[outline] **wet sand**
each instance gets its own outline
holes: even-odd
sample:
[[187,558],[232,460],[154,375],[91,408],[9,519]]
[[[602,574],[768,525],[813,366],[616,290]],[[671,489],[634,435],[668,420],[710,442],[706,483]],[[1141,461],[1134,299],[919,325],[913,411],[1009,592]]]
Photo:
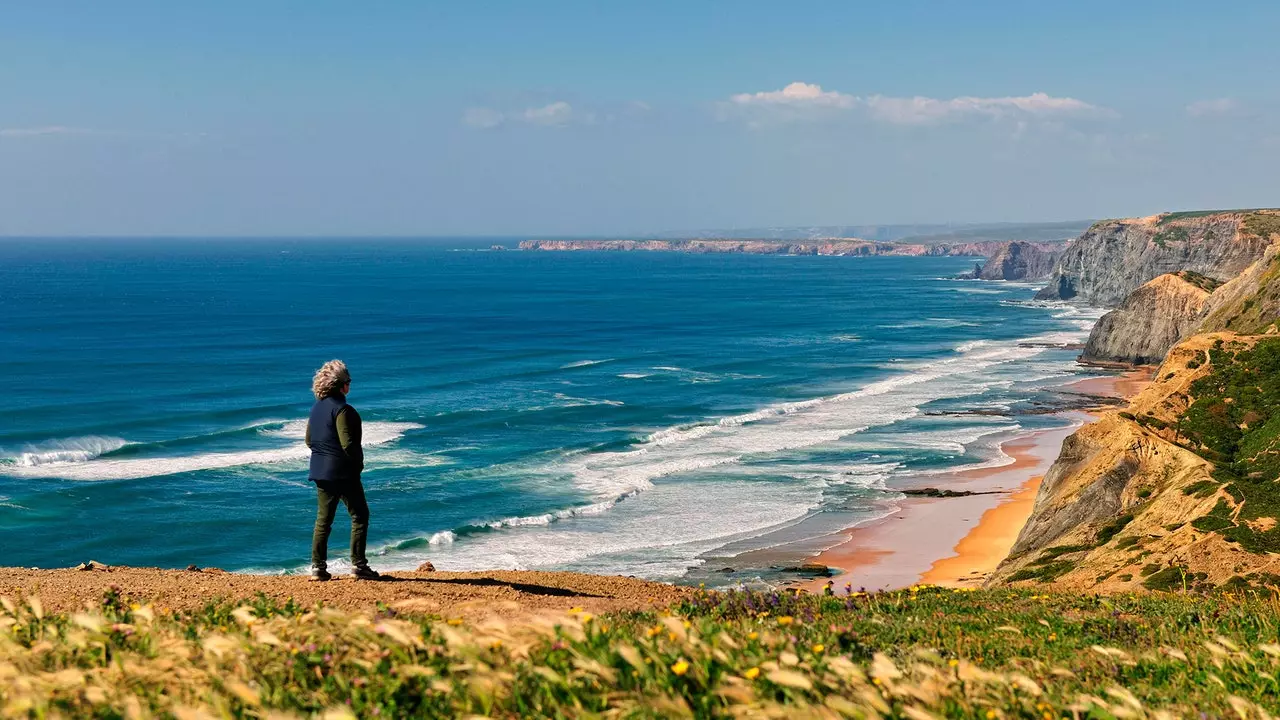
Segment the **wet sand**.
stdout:
[[[1030,514],[1041,478],[1057,457],[1063,440],[1081,425],[1096,418],[1094,412],[1068,412],[1074,426],[1020,436],[1001,445],[1003,452],[1014,460],[1010,464],[921,479],[915,487],[932,487],[960,491],[999,493],[948,498],[907,497],[898,511],[883,519],[845,532],[846,540],[809,560],[840,570],[831,580],[838,589],[846,585],[871,590],[905,587],[921,582],[950,586],[979,586],[1005,557]],[[1081,380],[1066,386],[1072,391],[1096,395],[1130,398],[1148,384],[1154,369],[1142,368],[1119,375]],[[810,590],[820,590],[827,580],[805,583]]]

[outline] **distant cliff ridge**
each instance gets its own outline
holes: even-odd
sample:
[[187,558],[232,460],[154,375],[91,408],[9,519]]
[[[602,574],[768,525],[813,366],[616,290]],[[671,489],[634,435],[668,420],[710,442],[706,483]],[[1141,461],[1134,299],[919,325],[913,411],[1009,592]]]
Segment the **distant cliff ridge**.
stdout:
[[[528,240],[520,243],[520,249],[538,251],[637,251],[678,252],[698,254],[731,253],[769,255],[880,256],[963,256],[990,257],[1007,248],[1009,242],[995,241],[949,244],[877,242],[854,238],[836,238],[809,241],[701,239],[671,240],[620,239],[600,240]],[[1022,242],[1028,252],[1051,253],[1064,247],[1062,243],[1044,242]]]
[[1102,221],[1095,224],[1063,252],[1046,288],[1037,295],[1037,299],[1064,300],[1078,298],[1094,305],[1114,307],[1145,283],[1163,274],[1187,270],[1221,281],[1231,280],[1260,258],[1268,245],[1269,226],[1279,219],[1274,211],[1214,211],[1210,212],[1170,213],[1142,218]]

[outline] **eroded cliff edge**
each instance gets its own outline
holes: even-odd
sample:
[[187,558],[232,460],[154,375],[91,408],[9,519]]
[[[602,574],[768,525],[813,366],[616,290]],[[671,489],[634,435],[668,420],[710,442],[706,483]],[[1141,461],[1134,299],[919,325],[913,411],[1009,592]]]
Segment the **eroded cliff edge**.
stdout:
[[1083,362],[1101,364],[1117,363],[1139,365],[1158,363],[1177,342],[1198,327],[1211,292],[1220,284],[1210,278],[1186,271],[1159,276],[1141,286],[1127,297],[1117,309],[1103,316],[1093,327],[1081,357]]
[[[1152,271],[1152,261],[1213,266],[1213,277],[1181,268],[1143,283],[1095,326],[1084,356],[1141,362],[1157,356],[1162,345],[1171,345],[1150,387],[1136,397],[1126,410],[1107,412],[1069,437],[1040,487],[1031,516],[990,583],[1053,583],[1055,587],[1108,592],[1121,590],[1280,586],[1280,211],[1168,214],[1092,229],[1090,241],[1071,245],[1068,254],[1090,248],[1102,258],[1063,258],[1054,276],[1060,284],[1066,277],[1094,298],[1103,298]],[[1161,218],[1171,218],[1172,227],[1196,227],[1197,241],[1189,234],[1175,254],[1152,251]],[[1118,266],[1100,275],[1104,262],[1122,263],[1129,259],[1138,267]],[[1221,235],[1235,223],[1234,236]],[[1098,272],[1071,274],[1082,267]],[[1250,256],[1254,260],[1229,274]]]
[[1192,336],[1171,349],[1151,386],[1136,397],[1126,410],[1107,412],[1069,437],[1040,487],[1032,514],[1008,556],[988,583],[1053,584],[1055,588],[1107,592],[1144,589],[1198,589],[1280,583],[1280,483],[1280,337],[1217,333]]
[[1280,217],[1273,210],[1256,211],[1223,211],[1161,214],[1147,217],[1102,221],[1094,225],[1064,250],[1046,287],[1036,297],[1043,300],[1064,300],[1079,299],[1096,306],[1115,307],[1122,303],[1128,295],[1158,276],[1173,272],[1190,271],[1223,283],[1234,278],[1260,258],[1270,243],[1268,239]]
[[[1080,297],[1103,297],[1159,266],[1170,269],[1125,295],[1118,308],[1104,316],[1093,329],[1082,357],[1085,362],[1143,364],[1158,362],[1173,344],[1193,333],[1227,329],[1244,333],[1261,332],[1259,321],[1274,317],[1280,308],[1280,284],[1273,284],[1277,296],[1261,297],[1259,288],[1269,286],[1278,266],[1274,242],[1280,241],[1280,213],[1270,210],[1168,214],[1135,220],[1115,221],[1126,229],[1106,243],[1107,233],[1087,233],[1064,254],[1049,285],[1038,297],[1051,296],[1063,287],[1078,283],[1088,293]],[[1116,262],[1104,278],[1096,274],[1073,277],[1071,266],[1099,266]],[[1095,256],[1083,262],[1076,255],[1091,248]],[[1253,258],[1247,266],[1237,269],[1241,262]],[[1197,271],[1210,268],[1211,275]],[[1138,263],[1137,269],[1123,264]]]

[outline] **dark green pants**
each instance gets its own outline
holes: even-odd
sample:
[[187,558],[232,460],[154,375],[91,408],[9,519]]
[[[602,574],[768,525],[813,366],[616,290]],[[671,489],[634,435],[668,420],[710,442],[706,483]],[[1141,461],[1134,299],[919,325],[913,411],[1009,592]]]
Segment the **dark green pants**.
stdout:
[[328,541],[339,501],[345,505],[351,519],[351,559],[353,566],[360,567],[368,564],[365,553],[368,529],[369,511],[362,484],[359,479],[334,483],[317,484],[318,505],[312,544],[312,566],[326,568]]

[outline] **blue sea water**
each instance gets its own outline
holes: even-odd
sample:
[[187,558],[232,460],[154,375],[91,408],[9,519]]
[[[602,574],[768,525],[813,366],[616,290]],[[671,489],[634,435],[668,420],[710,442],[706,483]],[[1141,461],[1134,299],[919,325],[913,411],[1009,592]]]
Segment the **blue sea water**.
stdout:
[[[882,512],[896,482],[960,467],[1005,462],[998,441],[1063,419],[1019,411],[1079,374],[1074,350],[1045,346],[1082,341],[1096,316],[1083,307],[1032,301],[1035,285],[951,280],[974,261],[963,258],[772,257],[651,253],[490,252],[474,241],[265,240],[12,241],[0,243],[0,374],[6,386],[0,437],[0,564],[61,568],[89,559],[115,564],[292,572],[306,568],[314,504],[302,437],[312,371],[324,361],[339,356],[353,369],[352,401],[365,420],[373,561],[381,569],[411,568],[428,559],[440,568],[557,568],[677,580],[697,577],[708,559],[786,543],[819,542],[826,533]],[[331,553],[343,557],[346,517],[339,513]]]

